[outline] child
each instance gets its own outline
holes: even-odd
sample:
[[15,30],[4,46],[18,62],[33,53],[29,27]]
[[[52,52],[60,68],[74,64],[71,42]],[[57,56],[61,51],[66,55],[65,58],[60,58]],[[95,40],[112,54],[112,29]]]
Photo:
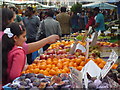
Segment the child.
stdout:
[[23,70],[26,63],[26,57],[24,49],[22,47],[23,44],[26,40],[26,31],[24,27],[22,27],[24,26],[18,23],[11,23],[11,25],[10,23],[4,31],[4,35],[2,37],[2,66],[3,64],[2,69],[2,80],[3,84],[5,84],[12,81],[16,78],[19,77],[22,71]]

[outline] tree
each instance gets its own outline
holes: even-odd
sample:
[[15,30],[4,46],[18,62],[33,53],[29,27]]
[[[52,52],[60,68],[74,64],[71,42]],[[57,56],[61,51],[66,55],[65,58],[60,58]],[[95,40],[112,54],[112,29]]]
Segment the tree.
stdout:
[[74,4],[71,8],[71,11],[76,13],[80,13],[82,9],[82,4],[77,2],[78,3]]

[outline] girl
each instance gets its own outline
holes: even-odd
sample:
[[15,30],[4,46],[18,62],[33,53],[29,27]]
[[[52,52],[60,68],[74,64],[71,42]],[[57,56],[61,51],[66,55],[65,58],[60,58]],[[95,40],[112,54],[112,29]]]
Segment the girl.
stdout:
[[11,25],[10,23],[4,31],[4,35],[2,37],[2,66],[3,64],[2,69],[2,78],[3,84],[5,84],[12,81],[13,80],[17,77],[19,77],[21,73],[24,68],[26,61],[26,57],[24,49],[22,47],[23,44],[26,40],[26,31],[25,29],[21,24],[17,23],[11,23]]

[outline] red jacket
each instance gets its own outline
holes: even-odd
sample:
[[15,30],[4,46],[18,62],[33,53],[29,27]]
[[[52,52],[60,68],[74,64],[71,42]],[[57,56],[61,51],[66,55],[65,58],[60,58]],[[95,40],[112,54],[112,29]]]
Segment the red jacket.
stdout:
[[8,66],[7,70],[8,78],[8,82],[12,81],[16,78],[20,76],[23,69],[25,65],[26,61],[26,56],[25,52],[22,47],[16,46],[14,46],[12,50],[8,53]]

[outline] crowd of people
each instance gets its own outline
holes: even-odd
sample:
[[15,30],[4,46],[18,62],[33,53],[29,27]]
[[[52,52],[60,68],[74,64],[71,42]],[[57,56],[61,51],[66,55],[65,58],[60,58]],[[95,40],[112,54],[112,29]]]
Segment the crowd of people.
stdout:
[[[104,19],[104,17],[102,13],[100,13],[100,9],[98,7],[94,9],[92,10],[94,11],[84,11],[83,9],[81,13],[79,13],[73,12],[69,14],[66,11],[66,7],[61,7],[60,12],[58,11],[49,10],[46,12],[40,12],[39,16],[35,14],[35,10],[31,7],[27,7],[25,12],[22,13],[22,17],[18,15],[18,11],[15,7],[11,7],[9,8],[2,8],[2,30],[0,33],[2,40],[2,68],[3,84],[5,84],[12,81],[13,80],[17,77],[19,77],[23,69],[24,70],[27,66],[27,64],[31,64],[33,62],[32,59],[32,53],[38,50],[43,47],[44,52],[50,45],[50,44],[55,42],[60,39],[61,36],[68,35],[71,33],[78,32],[82,32],[82,30],[88,30],[91,25],[95,30],[97,33],[99,30],[103,31],[105,30]],[[41,31],[44,31],[45,35],[45,38],[41,38]],[[27,55],[27,61],[26,58],[26,53]]]

